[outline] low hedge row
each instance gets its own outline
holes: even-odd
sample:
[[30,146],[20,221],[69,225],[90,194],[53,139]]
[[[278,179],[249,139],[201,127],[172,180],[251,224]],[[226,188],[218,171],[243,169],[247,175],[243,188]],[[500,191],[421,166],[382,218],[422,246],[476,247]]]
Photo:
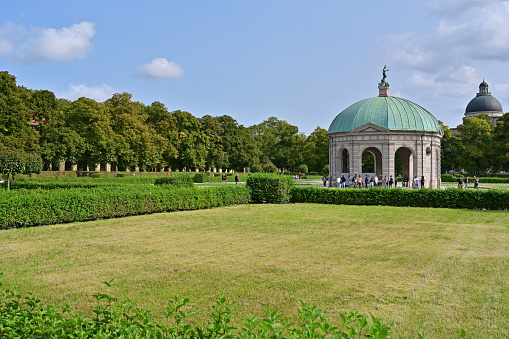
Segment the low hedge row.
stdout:
[[93,178],[89,177],[71,178],[29,178],[17,179],[11,183],[11,189],[44,189],[48,190],[55,189],[90,188],[94,188],[104,186],[140,185],[154,184],[156,177],[135,177],[131,176],[129,177]]
[[[503,177],[488,176],[484,177],[479,177],[479,182],[482,183],[493,183],[498,184],[509,183],[509,178],[507,177]],[[459,175],[443,174],[442,173],[441,178],[442,182],[457,182]],[[474,176],[472,175],[462,175],[463,180],[464,179],[468,176],[469,178],[469,182],[473,184],[474,182]]]
[[161,186],[144,185],[140,186],[113,186],[84,189],[28,190],[0,191],[0,228],[9,228],[92,220],[159,212],[202,209],[238,204],[249,203],[249,190],[243,186],[226,185],[221,187],[207,188],[178,188],[170,186]]
[[509,210],[509,191],[497,190],[461,190],[453,188],[444,190],[432,189],[426,189],[410,190],[397,188],[393,189],[374,188],[370,189],[331,189],[315,187],[292,187],[290,202],[299,203],[341,204],[354,205],[374,205],[397,206],[465,209]]

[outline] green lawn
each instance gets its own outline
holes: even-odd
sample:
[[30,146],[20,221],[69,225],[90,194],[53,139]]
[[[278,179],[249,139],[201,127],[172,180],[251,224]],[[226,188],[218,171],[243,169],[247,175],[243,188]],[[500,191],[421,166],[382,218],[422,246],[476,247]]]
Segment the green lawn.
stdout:
[[[247,316],[262,314],[262,308],[277,307],[294,320],[301,300],[317,304],[336,321],[339,313],[356,310],[392,321],[395,338],[416,338],[417,331],[431,338],[457,338],[461,328],[465,328],[469,338],[509,338],[509,286],[509,212],[300,204],[281,205],[248,205],[197,211],[157,214],[91,222],[1,231],[0,271],[5,272],[4,287],[18,284],[23,292],[31,291],[45,302],[59,303],[71,302],[80,313],[89,313],[95,303],[91,295],[100,291],[133,300],[134,305],[150,309],[159,317],[170,296],[178,294],[190,297],[197,322],[208,313],[213,300],[221,294],[236,302],[235,320],[240,327]],[[107,291],[101,281],[115,279],[117,285]]]

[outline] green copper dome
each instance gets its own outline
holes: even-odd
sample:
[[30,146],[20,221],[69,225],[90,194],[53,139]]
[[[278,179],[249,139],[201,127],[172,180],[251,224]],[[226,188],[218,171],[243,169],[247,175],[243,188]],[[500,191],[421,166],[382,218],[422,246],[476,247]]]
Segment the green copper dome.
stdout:
[[344,132],[348,132],[353,130],[368,123],[374,124],[389,130],[398,131],[415,131],[440,132],[441,126],[437,119],[430,113],[420,106],[408,100],[400,98],[387,96],[379,96],[362,100],[350,106],[337,115],[329,127],[328,134]]

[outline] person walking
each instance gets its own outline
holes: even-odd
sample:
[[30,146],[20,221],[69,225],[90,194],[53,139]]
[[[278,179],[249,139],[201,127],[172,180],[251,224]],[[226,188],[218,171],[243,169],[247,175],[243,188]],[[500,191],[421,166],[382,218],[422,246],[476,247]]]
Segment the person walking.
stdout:
[[378,187],[378,182],[379,184],[378,177],[376,174],[374,178],[374,183],[375,187]]
[[382,180],[382,184],[383,188],[386,188],[387,186],[387,178],[385,175]]
[[344,174],[341,178],[341,186],[342,188],[346,188],[346,177],[345,179]]
[[421,189],[424,188],[425,180],[424,176],[421,176],[420,183],[420,187]]
[[393,179],[392,174],[389,179],[389,188],[392,188],[394,180],[393,182]]
[[474,177],[474,189],[478,189],[479,187],[479,179],[478,177]]
[[323,187],[326,187],[327,179],[324,175],[322,179],[323,183]]
[[359,174],[357,178],[358,188],[362,188],[362,176],[360,175]]
[[458,181],[458,188],[463,189],[463,186],[464,184],[462,176],[459,176],[457,183]]
[[369,183],[369,179],[367,174],[365,177],[365,188],[368,188]]
[[240,180],[238,172],[235,177],[235,185],[237,186]]
[[469,179],[468,175],[465,179],[465,188],[468,189]]
[[394,179],[395,179],[394,182],[394,187],[397,188],[397,181],[398,183],[397,178],[397,174]]

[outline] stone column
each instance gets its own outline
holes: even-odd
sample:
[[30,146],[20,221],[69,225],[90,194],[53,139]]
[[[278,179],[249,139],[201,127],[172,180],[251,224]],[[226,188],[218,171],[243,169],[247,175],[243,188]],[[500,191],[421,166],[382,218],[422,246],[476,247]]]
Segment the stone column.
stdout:
[[94,171],[99,172],[100,172],[100,163],[98,164],[96,164],[94,170]]
[[111,172],[111,164],[110,163],[106,163],[105,170],[106,168],[106,172]]

